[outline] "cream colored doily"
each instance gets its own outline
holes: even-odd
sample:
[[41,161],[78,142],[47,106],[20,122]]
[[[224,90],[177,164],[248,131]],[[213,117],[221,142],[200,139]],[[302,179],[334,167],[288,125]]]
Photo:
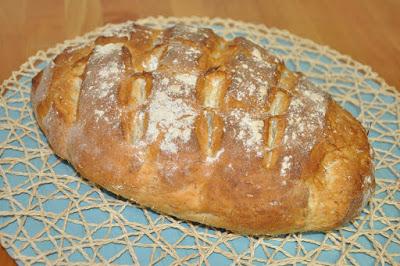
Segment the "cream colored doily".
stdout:
[[26,264],[32,263],[66,265],[73,264],[140,264],[177,265],[274,264],[279,265],[294,264],[299,265],[310,264],[327,265],[344,264],[367,265],[394,265],[400,263],[399,205],[400,199],[399,183],[400,161],[400,97],[394,88],[390,87],[369,68],[331,49],[293,35],[285,31],[226,19],[149,17],[136,22],[162,28],[179,22],[210,27],[226,38],[244,36],[266,47],[273,53],[280,56],[292,70],[302,71],[323,89],[331,93],[338,102],[357,117],[369,130],[369,137],[375,151],[377,187],[373,200],[358,219],[340,229],[327,233],[303,233],[271,238],[267,237],[245,237],[159,215],[118,198],[81,179],[71,166],[55,157],[33,118],[30,101],[31,78],[42,69],[51,58],[68,46],[80,45],[99,36],[105,31],[113,31],[124,25],[107,25],[83,36],[63,43],[46,51],[40,51],[29,59],[1,85],[0,118],[0,233],[1,243],[18,262]]

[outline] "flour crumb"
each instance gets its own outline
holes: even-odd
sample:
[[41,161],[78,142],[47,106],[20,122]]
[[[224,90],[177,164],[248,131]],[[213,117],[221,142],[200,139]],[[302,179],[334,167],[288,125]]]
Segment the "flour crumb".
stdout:
[[115,52],[120,52],[121,48],[122,48],[122,44],[109,43],[111,44],[101,45],[97,45],[94,50],[94,55],[92,55],[96,58],[104,56],[109,55]]
[[282,161],[280,172],[281,177],[282,176],[285,176],[287,174],[288,170],[290,170],[292,163],[292,157],[290,154],[289,156],[285,156]]
[[252,53],[253,58],[257,61],[261,61],[262,59],[260,51],[256,48],[253,48]]
[[208,163],[212,163],[218,160],[223,152],[224,152],[224,148],[223,148],[217,152],[213,157],[209,156],[206,158],[206,162]]
[[99,110],[97,108],[94,112],[97,120],[98,119],[101,118],[104,114],[105,112],[103,110]]
[[197,75],[189,74],[177,74],[175,78],[179,81],[186,85],[191,86],[195,86],[197,81]]
[[142,61],[142,65],[145,71],[150,72],[155,71],[158,67],[159,62],[158,57],[152,54],[148,60],[143,62]]
[[114,185],[111,187],[115,190],[119,191],[123,189],[123,186],[118,184],[119,185]]

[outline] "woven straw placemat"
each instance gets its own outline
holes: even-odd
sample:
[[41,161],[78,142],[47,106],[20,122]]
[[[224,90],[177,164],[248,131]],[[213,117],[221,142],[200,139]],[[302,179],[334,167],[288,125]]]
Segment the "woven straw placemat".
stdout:
[[328,233],[302,233],[273,237],[246,237],[157,214],[115,196],[82,179],[70,165],[53,154],[33,117],[30,101],[31,79],[58,53],[68,46],[80,45],[93,39],[105,32],[117,30],[125,24],[107,25],[83,36],[66,42],[46,51],[40,51],[30,58],[1,85],[0,116],[0,242],[19,263],[30,264],[120,264],[196,265],[257,264],[336,265],[350,264],[361,265],[391,265],[400,264],[399,206],[400,198],[399,184],[400,160],[400,95],[394,88],[390,87],[369,68],[327,47],[293,35],[285,31],[226,19],[149,17],[136,22],[157,27],[165,27],[180,22],[213,28],[218,34],[229,39],[239,36],[243,36],[267,48],[274,54],[284,59],[290,70],[301,71],[354,115],[369,129],[369,138],[375,150],[377,189],[371,202],[358,218],[341,228]]

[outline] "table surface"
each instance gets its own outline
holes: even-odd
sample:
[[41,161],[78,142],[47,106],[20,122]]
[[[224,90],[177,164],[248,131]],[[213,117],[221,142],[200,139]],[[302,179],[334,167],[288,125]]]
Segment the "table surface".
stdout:
[[349,55],[361,63],[371,66],[390,85],[400,90],[400,0],[387,0],[379,1],[371,0],[335,1],[323,0],[285,1],[277,0],[271,1],[241,0],[208,0],[202,1],[180,0],[169,0],[165,1],[151,0],[142,1],[120,0],[109,1],[93,0],[88,1],[72,0],[57,1],[47,0],[2,0],[0,4],[0,56],[1,60],[0,75],[0,81],[9,77],[13,71],[29,57],[41,49],[46,49],[66,39],[73,38],[108,22],[122,22],[129,19],[136,19],[141,17],[161,15],[168,16],[195,16],[224,17],[256,23],[262,23],[269,27],[275,27],[288,30],[293,33],[331,47],[344,54]]
[[[109,1],[91,0],[87,1],[73,0],[56,1],[48,0],[2,0],[0,4],[0,56],[1,60],[0,75],[0,81],[9,77],[12,71],[17,69],[27,58],[39,50],[49,48],[62,41],[80,35],[106,23],[116,23],[148,16],[204,16],[229,18],[256,23],[262,23],[269,27],[276,27],[312,40],[320,44],[327,45],[344,54],[349,55],[361,63],[371,66],[390,85],[400,90],[400,1],[396,0],[377,1],[373,0],[334,1],[326,0],[259,1],[253,0],[242,1],[238,0],[207,0],[203,1],[179,0],[158,1],[154,0],[139,1],[119,0]],[[0,265],[6,265],[7,259],[0,247]]]

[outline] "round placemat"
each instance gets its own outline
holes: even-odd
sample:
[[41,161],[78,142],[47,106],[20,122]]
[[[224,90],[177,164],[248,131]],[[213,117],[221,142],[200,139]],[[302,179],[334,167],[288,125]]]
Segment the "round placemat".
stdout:
[[320,265],[394,265],[400,263],[399,209],[400,195],[399,187],[400,157],[400,95],[394,88],[390,87],[367,66],[361,64],[329,48],[296,36],[285,31],[227,19],[156,17],[149,17],[135,22],[156,27],[166,27],[180,22],[212,28],[215,32],[228,39],[243,36],[267,48],[272,53],[282,58],[292,71],[301,71],[322,89],[330,93],[336,101],[358,118],[369,131],[369,139],[375,151],[375,158],[377,186],[373,199],[357,219],[336,230],[325,233],[299,233],[273,237],[247,237],[157,214],[118,197],[81,178],[69,164],[54,155],[34,119],[30,102],[31,79],[58,53],[68,46],[77,46],[93,40],[99,35],[111,33],[132,22],[115,25],[107,25],[83,36],[66,42],[46,51],[40,51],[29,59],[1,85],[0,120],[0,231],[1,243],[18,263],[26,264],[89,265],[95,264],[218,265],[236,264],[245,265],[269,264],[284,265],[290,264],[301,265],[309,264]]

